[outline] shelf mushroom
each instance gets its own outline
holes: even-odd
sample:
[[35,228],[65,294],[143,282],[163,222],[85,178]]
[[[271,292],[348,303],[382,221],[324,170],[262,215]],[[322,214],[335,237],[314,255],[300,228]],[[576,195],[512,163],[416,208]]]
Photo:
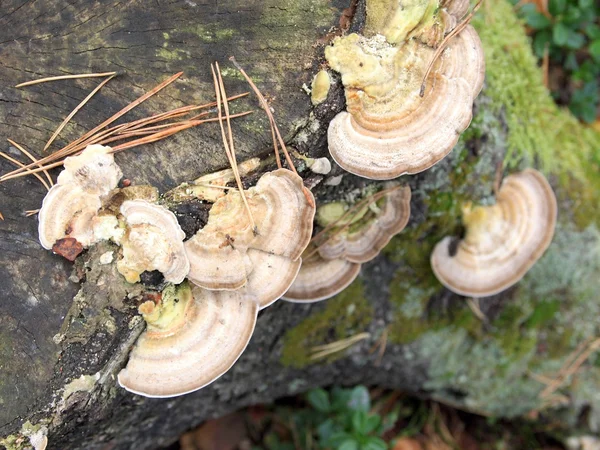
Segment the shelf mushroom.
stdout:
[[542,174],[532,169],[528,169],[522,172],[508,176],[504,181],[497,195],[496,204],[489,206],[465,206],[463,213],[463,221],[466,228],[466,235],[457,245],[453,237],[446,237],[436,245],[431,256],[431,266],[438,280],[449,289],[459,294],[476,298],[494,295],[517,283],[543,254],[551,242],[554,234],[557,212],[557,202],[551,187]]
[[341,292],[353,282],[360,272],[361,264],[351,262],[342,258],[338,258],[327,260],[323,258],[314,250],[312,255],[304,258],[298,275],[283,297],[284,300],[297,303],[308,303],[315,302],[327,299]]
[[120,211],[127,225],[127,230],[121,241],[123,256],[117,263],[117,269],[129,283],[139,282],[141,272],[158,270],[163,274],[165,281],[173,283],[181,283],[189,273],[190,265],[184,247],[183,242],[185,235],[179,224],[175,215],[163,206],[140,200],[127,200],[120,206]]
[[39,222],[38,231],[40,242],[45,249],[51,249],[56,242],[65,238],[72,238],[78,241],[82,246],[87,247],[97,240],[94,231],[95,222],[103,201],[110,191],[117,187],[118,182],[122,175],[121,171],[115,163],[109,147],[97,145],[90,145],[80,155],[66,158],[64,164],[65,168],[58,177],[57,184],[52,187],[44,198],[38,217]]
[[295,302],[314,302],[330,298],[345,289],[358,275],[362,264],[375,258],[393,236],[401,232],[408,222],[410,215],[410,204],[411,194],[410,187],[396,185],[379,192],[355,205],[352,212],[338,202],[322,205],[317,213],[319,222],[326,228],[315,237],[303,256],[303,261],[298,276],[284,296],[284,300]]
[[[338,114],[331,122],[328,131],[328,144],[331,155],[340,166],[351,173],[370,179],[392,179],[404,174],[414,174],[427,169],[442,159],[452,150],[460,135],[468,126],[472,117],[472,104],[482,87],[485,71],[482,45],[476,32],[469,24],[452,39],[437,58],[436,47],[446,31],[456,23],[452,20],[438,20],[441,14],[449,15],[443,8],[439,9],[428,7],[436,2],[417,2],[426,6],[423,10],[419,6],[415,20],[420,24],[419,32],[426,35],[434,27],[443,27],[437,39],[406,39],[406,32],[385,24],[389,41],[381,34],[366,37],[355,34],[336,38],[331,46],[326,49],[325,56],[332,68],[341,73],[347,101],[347,110]],[[382,25],[372,19],[370,28],[372,33],[382,30],[372,29]],[[427,74],[428,66],[433,62],[431,71]]]
[[244,191],[252,218],[248,214],[241,196],[238,191],[231,191],[225,196],[217,200],[210,210],[208,223],[184,244],[191,265],[188,279],[201,288],[216,290],[235,290],[244,287],[244,292],[256,298],[262,309],[279,298],[288,288],[295,278],[301,263],[300,256],[310,240],[315,209],[311,193],[303,185],[301,177],[286,169],[279,169],[261,176],[256,186]]
[[128,391],[149,397],[173,397],[195,391],[211,383],[229,370],[245,349],[252,335],[257,319],[258,305],[253,298],[245,298],[239,291],[211,291],[192,286],[185,282],[177,286],[170,285],[164,290],[159,304],[149,301],[142,304],[139,309],[147,323],[147,328],[138,339],[130,354],[128,364],[118,375],[118,383]]
[[410,206],[411,192],[410,187],[404,186],[400,188],[392,190],[380,199],[381,205],[373,204],[373,210],[369,209],[360,219],[357,223],[350,224],[346,227],[333,227],[329,233],[333,236],[318,247],[318,251],[322,258],[329,259],[342,258],[354,263],[365,263],[376,257],[379,253],[389,242],[393,236],[401,232],[405,227],[410,217]]

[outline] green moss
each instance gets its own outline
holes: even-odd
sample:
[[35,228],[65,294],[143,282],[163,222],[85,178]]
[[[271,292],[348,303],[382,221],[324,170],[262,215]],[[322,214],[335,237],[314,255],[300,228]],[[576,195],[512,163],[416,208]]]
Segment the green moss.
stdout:
[[[310,355],[313,347],[346,338],[363,331],[370,324],[373,314],[372,307],[364,297],[362,282],[360,280],[355,282],[340,294],[327,301],[323,310],[314,313],[295,327],[285,333],[281,361],[284,366],[302,367],[311,364]],[[328,362],[343,356],[343,352],[329,356]]]

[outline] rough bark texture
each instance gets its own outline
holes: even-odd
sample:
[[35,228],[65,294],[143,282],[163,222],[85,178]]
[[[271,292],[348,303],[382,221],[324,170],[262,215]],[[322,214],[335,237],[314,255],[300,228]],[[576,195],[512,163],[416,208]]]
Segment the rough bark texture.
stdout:
[[[594,299],[598,277],[599,236],[595,224],[574,224],[572,194],[560,187],[561,221],[556,240],[545,257],[519,286],[480,304],[485,321],[476,317],[461,298],[441,288],[428,269],[428,253],[441,236],[460,233],[460,203],[465,200],[490,202],[498,164],[503,158],[509,133],[502,109],[484,92],[475,105],[475,122],[449,157],[431,170],[406,180],[414,191],[410,227],[378,259],[364,266],[359,281],[338,297],[318,305],[301,305],[279,302],[262,312],[250,345],[231,371],[207,388],[179,398],[162,400],[134,396],[116,386],[115,376],[126,362],[127,352],[144,326],[126,298],[130,290],[109,265],[103,268],[90,263],[105,247],[90,250],[78,264],[87,274],[84,285],[70,281],[71,265],[38,245],[36,217],[26,218],[22,211],[39,207],[45,191],[33,177],[0,184],[0,285],[0,433],[7,448],[26,448],[24,435],[42,427],[49,428],[49,449],[150,449],[173,442],[180,433],[206,419],[256,402],[265,402],[321,385],[364,383],[393,387],[429,396],[489,415],[513,416],[558,405],[553,411],[571,424],[594,428],[598,425],[597,361],[589,358],[574,383],[562,396],[541,397],[544,385],[529,373],[555,374],[578,344],[598,334],[598,307]],[[123,74],[103,89],[74,119],[60,137],[58,145],[74,139],[173,73],[184,70],[184,78],[128,115],[133,119],[186,104],[212,100],[209,62],[217,59],[225,69],[225,82],[230,94],[248,89],[226,59],[234,54],[264,92],[268,94],[285,138],[301,152],[311,156],[326,156],[325,134],[329,120],[345,105],[338,77],[325,103],[313,108],[302,86],[310,82],[322,63],[322,46],[331,27],[338,25],[347,1],[310,0],[200,1],[37,1],[5,0],[0,3],[0,138],[12,138],[38,154],[55,128],[98,81],[61,81],[18,90],[11,86],[33,78],[64,73],[116,70]],[[125,176],[137,184],[151,184],[163,191],[227,164],[216,126],[206,125],[116,156]],[[262,112],[234,123],[240,158],[268,154],[270,137]],[[347,174],[338,187],[325,186],[320,176],[305,174],[319,201],[358,198],[373,184]],[[368,331],[370,337],[322,362],[309,360],[310,347]],[[385,333],[388,343],[383,358],[368,351]],[[360,1],[353,27],[360,29],[363,6]],[[245,100],[234,108],[259,108],[254,100]],[[8,144],[0,143],[2,152],[17,154]],[[2,173],[12,167],[1,159]],[[330,176],[343,173],[336,166]]]

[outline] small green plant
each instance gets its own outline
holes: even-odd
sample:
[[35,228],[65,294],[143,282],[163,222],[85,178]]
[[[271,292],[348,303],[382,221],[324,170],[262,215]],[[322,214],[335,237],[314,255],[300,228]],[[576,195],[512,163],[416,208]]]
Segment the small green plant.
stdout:
[[539,11],[534,3],[524,4],[520,9],[520,13],[533,32],[533,47],[537,57],[542,58],[547,49],[550,58],[553,62],[561,65],[569,77],[574,88],[569,101],[569,107],[572,113],[584,121],[590,123],[596,120],[597,108],[600,101],[600,88],[598,79],[600,75],[600,4],[595,0],[548,0],[548,12]]
[[290,432],[291,436],[287,439],[280,433],[271,432],[265,437],[264,444],[266,450],[293,450],[298,448],[320,450],[388,450],[388,445],[381,437],[384,433],[392,428],[398,419],[398,413],[397,409],[383,416],[371,411],[371,404],[369,392],[365,386],[358,386],[351,389],[335,388],[328,392],[322,389],[313,389],[306,394],[305,399],[309,407],[299,409],[279,410],[278,415],[282,425]]

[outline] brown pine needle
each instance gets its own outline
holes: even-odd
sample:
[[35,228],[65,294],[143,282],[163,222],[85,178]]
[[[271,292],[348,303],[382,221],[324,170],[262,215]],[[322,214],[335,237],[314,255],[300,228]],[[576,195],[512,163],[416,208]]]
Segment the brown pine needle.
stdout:
[[[180,131],[205,123],[219,121],[218,117],[201,120],[185,121],[177,125],[160,132],[154,133],[146,137],[128,142],[112,148],[111,153],[115,153],[144,144],[154,142],[163,139]],[[65,159],[33,169],[28,169],[22,172],[11,175],[10,173],[0,177],[0,181],[5,181],[40,172],[63,165]],[[116,137],[99,139],[93,143],[105,144],[118,139],[124,139],[127,137],[121,138],[117,135]],[[230,116],[232,118],[241,117],[252,113],[252,111],[247,111],[242,113],[238,113]],[[72,154],[79,152],[84,149],[78,149],[77,152],[73,152]]]
[[588,345],[585,351],[581,352],[578,357],[573,360],[567,367],[563,367],[560,372],[561,372],[553,382],[542,391],[540,395],[542,398],[547,397],[554,393],[569,377],[577,372],[580,367],[589,357],[593,353],[600,349],[600,339],[597,339]]
[[335,353],[337,353],[350,347],[356,343],[362,340],[366,339],[370,337],[370,333],[364,332],[353,336],[333,342],[333,343],[311,347],[310,351],[314,354],[312,354],[309,359],[312,360],[321,359]]
[[444,51],[445,47],[451,39],[463,30],[470,22],[474,15],[480,7],[484,0],[479,0],[473,9],[451,32],[445,37],[436,50],[431,60],[428,65],[427,69],[423,78],[421,86],[419,96],[423,97],[425,93],[426,83],[428,77],[432,69],[435,62],[440,55]]
[[29,210],[25,211],[25,216],[28,217],[32,216],[38,213],[39,213],[40,209],[36,209],[34,210]]
[[4,217],[0,211],[0,220],[4,221]]
[[[0,152],[0,156],[11,162],[17,166],[20,167],[24,167],[25,165],[19,161],[4,153],[5,152]],[[47,190],[50,190],[50,187],[44,179],[37,173],[36,173],[32,170],[27,170],[28,174],[31,174],[35,176],[44,186]]]
[[[262,107],[265,111],[272,127],[272,133],[273,135],[273,130],[282,149],[286,158],[287,163],[292,171],[297,174],[296,168],[295,167],[279,131],[270,108],[266,100],[258,88],[244,70],[237,62],[232,55],[229,59],[241,73],[249,84],[259,99]],[[277,149],[276,141],[274,139],[274,145],[277,158],[279,159],[279,155]],[[279,162],[278,167],[281,167]]]
[[100,83],[87,97],[78,104],[75,108],[63,121],[57,128],[44,147],[43,151],[46,151],[59,134],[75,114],[106,84],[115,77],[115,75],[111,75]]
[[14,88],[19,88],[29,86],[46,82],[53,81],[69,79],[74,79],[87,78],[98,77],[115,76],[118,72],[107,72],[103,73],[82,74],[70,75],[66,75],[50,77],[34,80],[18,84]]
[[[112,148],[112,153],[120,152],[120,151],[144,144],[154,142],[165,138],[183,130],[205,123],[218,121],[218,118],[212,118],[208,119],[189,121],[154,134],[144,138],[128,142]],[[246,111],[248,112],[239,113],[229,116],[232,118],[241,117],[252,113],[252,111]]]
[[[173,82],[182,75],[183,72],[179,72],[158,85],[150,91],[129,104],[118,112],[82,136],[65,147],[39,160],[38,163],[45,163],[50,162],[71,154],[76,153],[80,150],[78,145],[92,137],[105,127],[109,125],[120,117],[146,100]],[[12,172],[0,177],[0,181],[4,181],[14,174],[21,172],[26,169],[30,169],[37,164],[32,163],[24,167],[23,169]]]
[[[38,160],[31,154],[20,145],[14,141],[10,139],[6,140],[12,145],[18,149],[24,154],[32,161],[34,162],[38,162]],[[45,170],[43,172],[45,175],[47,179],[50,186],[51,186],[55,185],[49,173]],[[42,167],[39,163],[37,167]]]
[[[257,228],[243,189],[243,185],[237,169],[237,165],[230,122],[228,105],[226,99],[226,95],[220,74],[220,70],[217,62],[215,72],[215,66],[211,64],[211,68],[215,89],[217,103],[219,124],[221,129],[222,138],[225,150],[238,186],[241,197],[246,209],[255,234],[257,233]],[[221,102],[222,97],[227,120],[229,139],[229,143],[225,132],[222,115]],[[219,75],[217,76],[216,71]]]

